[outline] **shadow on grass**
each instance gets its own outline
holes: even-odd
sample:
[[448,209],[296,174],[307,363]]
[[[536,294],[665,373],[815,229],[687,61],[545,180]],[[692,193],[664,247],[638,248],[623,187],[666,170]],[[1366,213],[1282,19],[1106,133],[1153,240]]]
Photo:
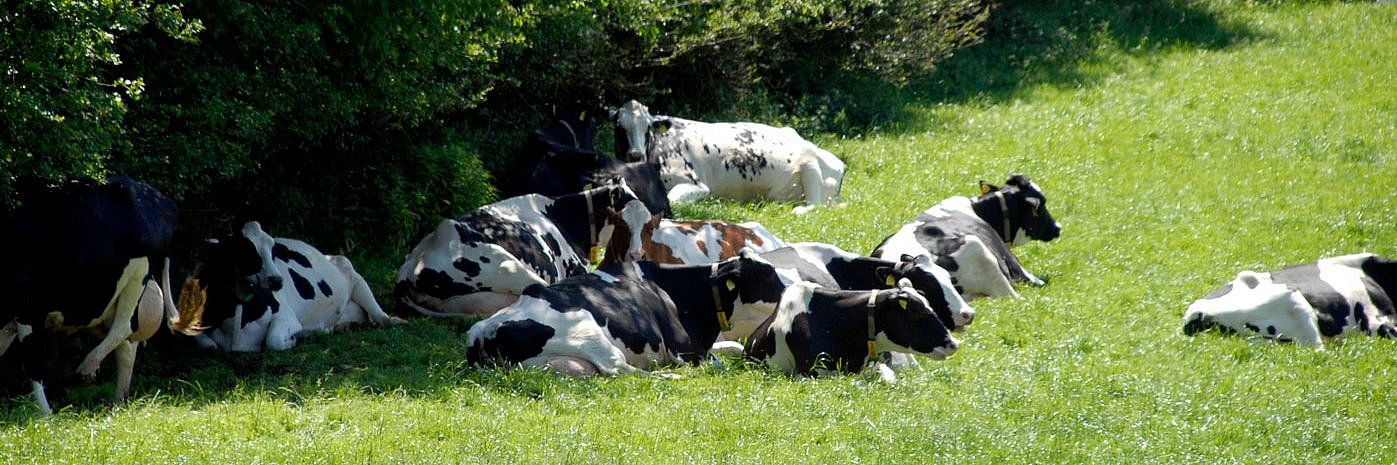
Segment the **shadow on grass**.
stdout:
[[[200,406],[258,393],[293,401],[322,393],[342,391],[426,393],[457,380],[453,378],[465,372],[465,334],[473,320],[445,320],[418,318],[401,327],[387,328],[369,327],[301,339],[293,349],[279,352],[233,353],[197,348],[191,338],[164,334],[139,350],[131,388],[131,399],[152,396]],[[72,372],[88,347],[80,342],[62,347],[60,358],[67,362],[55,364],[53,372],[65,374],[62,379],[50,380],[50,396],[55,410],[79,413],[99,413],[111,408],[110,399],[114,386],[114,361],[109,356],[93,384],[83,383]],[[24,421],[35,411],[27,383],[7,380],[2,385],[6,397],[0,400],[0,425]]]
[[1257,39],[1259,33],[1239,21],[1225,19],[1215,8],[1197,1],[1177,0],[1148,0],[1136,2],[1097,0],[1057,0],[1045,1],[1011,0],[994,2],[982,42],[962,50],[942,63],[934,74],[901,87],[887,83],[847,76],[831,76],[826,89],[794,99],[787,113],[809,116],[794,122],[806,129],[853,135],[869,132],[896,132],[914,129],[916,119],[923,116],[912,114],[908,106],[944,103],[997,102],[1012,99],[1021,88],[1038,85],[1073,87],[1092,86],[1109,75],[1111,54],[1102,50],[1118,51],[1130,56],[1147,56],[1180,49],[1218,50]]

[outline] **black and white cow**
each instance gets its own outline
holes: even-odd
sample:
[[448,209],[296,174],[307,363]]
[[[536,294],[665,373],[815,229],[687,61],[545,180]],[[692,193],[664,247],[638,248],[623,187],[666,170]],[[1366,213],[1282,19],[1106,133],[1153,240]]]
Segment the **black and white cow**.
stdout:
[[[586,273],[595,250],[607,243],[613,229],[610,213],[620,212],[630,231],[639,231],[652,215],[628,187],[621,185],[603,187],[555,198],[534,194],[514,197],[481,207],[454,220],[445,219],[409,253],[397,274],[395,294],[402,303],[428,316],[487,316],[517,300],[526,288],[535,284],[548,285],[568,277]],[[640,253],[638,236],[631,241],[629,255],[636,258]]]
[[[812,375],[830,372],[860,373],[867,364],[879,360],[879,353],[884,351],[925,355],[937,360],[943,360],[955,352],[959,344],[910,282],[903,279],[892,289],[854,291],[825,289],[814,283],[801,281],[787,287],[776,310],[748,339],[746,353],[749,358],[789,373]],[[878,362],[880,376],[891,383],[894,379],[891,371]]]
[[588,274],[571,277],[550,286],[531,286],[518,301],[472,326],[468,332],[468,360],[475,365],[542,367],[572,376],[609,375],[645,370],[657,365],[675,363],[696,363],[701,361],[729,318],[743,306],[775,304],[783,288],[773,267],[748,250],[738,257],[711,265],[697,266],[666,265],[649,262],[627,262]]
[[1016,173],[1001,187],[980,181],[982,194],[976,199],[958,196],[947,199],[926,210],[881,242],[870,255],[881,258],[898,257],[904,254],[933,256],[937,263],[948,270],[965,297],[972,299],[978,297],[1020,296],[1010,285],[1010,281],[1025,281],[1042,286],[1042,281],[1025,270],[1010,248],[1031,239],[1050,241],[1060,236],[1060,227],[1048,211],[1044,192],[1026,176]]
[[926,299],[929,306],[946,327],[956,331],[962,330],[973,321],[975,312],[954,289],[951,277],[947,271],[931,262],[928,256],[903,255],[896,261],[860,256],[828,244],[803,241],[761,255],[779,269],[792,269],[802,281],[813,282],[828,289],[869,290],[893,288],[897,282],[905,279]]
[[1392,297],[1397,294],[1397,261],[1370,254],[1356,254],[1324,259],[1267,273],[1241,271],[1233,280],[1191,304],[1184,314],[1184,333],[1190,335],[1213,328],[1231,332],[1246,332],[1273,339],[1320,346],[1323,340],[1355,333],[1392,337],[1397,336],[1397,313]]
[[175,313],[173,300],[169,295],[169,249],[178,210],[174,203],[151,186],[124,177],[112,177],[106,184],[87,179],[53,186],[22,179],[17,194],[19,206],[5,216],[0,240],[8,249],[1,285],[9,302],[0,309],[0,321],[15,332],[3,336],[10,340],[7,352],[18,359],[31,384],[41,415],[52,413],[42,382],[49,377],[47,362],[54,357],[57,340],[81,332],[95,332],[104,337],[79,364],[77,373],[88,380],[94,378],[103,360],[114,352],[117,362],[114,398],[121,401],[128,393],[138,344],[152,336],[167,316]]
[[173,330],[198,336],[201,346],[233,351],[287,350],[295,345],[298,337],[340,329],[367,322],[379,325],[395,325],[404,322],[385,313],[375,299],[366,281],[354,268],[346,256],[326,255],[303,241],[270,236],[256,221],[245,223],[238,233],[210,242],[204,250],[196,273],[187,280],[180,298],[182,315],[170,323]]
[[628,163],[596,151],[593,144],[598,118],[603,111],[585,107],[576,107],[559,112],[550,124],[531,133],[525,143],[525,158],[533,160],[534,164],[520,194],[536,193],[551,196],[557,196],[575,193],[597,186],[618,184],[622,180],[630,187],[652,212],[668,217],[672,215],[666,189],[661,181],[659,168],[657,164],[640,162]]
[[845,166],[836,156],[804,139],[791,128],[780,128],[754,123],[710,123],[653,115],[639,102],[631,100],[611,113],[616,130],[616,155],[629,160],[657,163],[671,203],[691,202],[711,195],[738,200],[766,199],[803,201],[807,204],[796,208],[797,213],[807,212],[811,205],[834,204],[838,202]]

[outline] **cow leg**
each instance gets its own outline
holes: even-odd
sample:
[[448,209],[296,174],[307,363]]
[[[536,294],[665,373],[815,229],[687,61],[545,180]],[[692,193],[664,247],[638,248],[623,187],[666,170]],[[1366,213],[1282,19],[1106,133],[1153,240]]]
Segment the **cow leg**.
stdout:
[[388,315],[379,305],[366,281],[354,268],[351,262],[345,256],[329,256],[330,261],[341,271],[351,285],[351,293],[349,302],[358,305],[373,323],[380,325],[396,326],[406,322],[402,319]]
[[112,401],[119,402],[127,397],[129,392],[134,366],[138,344],[134,342],[127,340],[118,344],[114,352],[117,365],[116,372],[116,383]]
[[824,184],[824,179],[817,161],[813,159],[807,159],[799,165],[800,176],[804,193],[804,201],[806,205],[799,206],[794,209],[792,213],[799,214],[803,214],[813,209],[814,206],[826,203]]
[[529,359],[521,364],[526,367],[539,367],[560,374],[576,378],[588,377],[597,375],[599,371],[597,367],[590,362],[582,358],[567,356],[541,356]]
[[408,298],[402,300],[403,303],[425,315],[435,317],[488,317],[503,308],[513,303],[519,299],[519,295],[500,292],[477,292],[469,294],[456,296],[446,299],[436,300],[431,308],[421,304],[410,293]]
[[31,383],[33,391],[34,399],[39,410],[39,415],[42,417],[49,417],[52,413],[52,409],[46,395],[44,385],[39,381],[35,380],[31,380]]
[[265,345],[268,349],[277,351],[290,349],[296,345],[296,335],[300,333],[303,329],[298,318],[289,311],[282,311],[273,317],[269,323],[265,341]]
[[146,257],[131,259],[117,283],[115,293],[102,315],[102,319],[109,327],[106,337],[84,359],[77,369],[77,373],[87,380],[94,379],[102,361],[122,342],[132,336],[133,331],[129,323],[135,313],[138,302],[145,289],[143,281],[149,270],[149,262]]
[[958,265],[958,270],[952,273],[968,298],[974,295],[984,295],[990,297],[1010,296],[1014,298],[1020,298],[1019,294],[1014,290],[999,266],[999,261],[983,242],[973,236],[966,236],[965,244],[953,254],[953,258]]
[[667,195],[670,203],[690,203],[708,197],[711,193],[710,189],[706,184],[700,183],[684,183],[675,185],[671,188]]

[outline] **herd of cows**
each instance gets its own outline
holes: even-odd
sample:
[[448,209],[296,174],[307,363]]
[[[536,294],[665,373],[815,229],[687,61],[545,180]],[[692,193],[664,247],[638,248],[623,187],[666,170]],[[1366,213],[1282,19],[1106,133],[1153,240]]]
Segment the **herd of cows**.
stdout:
[[[1000,186],[982,182],[980,197],[951,197],[923,211],[862,256],[819,242],[785,242],[757,223],[670,219],[670,205],[707,197],[799,201],[795,214],[838,203],[845,164],[789,129],[750,123],[707,123],[651,114],[645,106],[633,100],[615,109],[576,108],[560,112],[525,141],[525,156],[534,164],[525,193],[443,220],[406,255],[392,292],[400,304],[427,317],[481,317],[467,332],[467,358],[474,366],[539,367],[574,376],[636,372],[667,364],[700,362],[715,354],[737,355],[791,373],[860,372],[872,365],[885,380],[893,380],[892,366],[916,362],[911,353],[941,360],[957,352],[955,336],[976,318],[968,299],[1017,295],[1012,282],[1044,283],[1022,267],[1010,248],[1031,240],[1052,241],[1061,233],[1042,190],[1026,176],[1014,175]],[[101,340],[78,365],[78,375],[91,380],[108,354],[116,353],[116,398],[128,392],[137,346],[164,326],[210,349],[249,351],[290,349],[300,336],[365,323],[394,326],[404,321],[383,311],[364,279],[344,256],[327,256],[303,241],[273,237],[253,220],[232,234],[208,240],[175,299],[168,259],[178,208],[153,187],[118,176],[104,183],[84,180],[58,185],[20,182],[16,207],[5,215],[2,239],[16,248],[0,282],[17,301],[0,309],[0,355],[17,358],[43,415],[51,411],[43,385],[57,341],[79,333],[95,333]],[[1347,333],[1396,336],[1397,261],[1362,253],[1266,273],[1242,272],[1234,280],[1190,305],[1183,316],[1186,335],[1213,328],[1314,345]],[[602,117],[616,128],[615,157],[597,151],[592,141]]]

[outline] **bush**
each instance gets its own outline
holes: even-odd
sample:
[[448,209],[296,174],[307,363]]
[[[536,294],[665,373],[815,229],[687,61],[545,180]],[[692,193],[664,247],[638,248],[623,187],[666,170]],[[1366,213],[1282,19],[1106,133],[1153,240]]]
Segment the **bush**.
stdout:
[[839,85],[881,83],[895,87],[932,69],[954,49],[975,41],[987,8],[972,0],[860,0],[831,5],[811,0],[744,0],[565,2],[510,2],[502,0],[334,0],[325,2],[226,0],[190,0],[179,6],[128,1],[85,4],[37,2],[0,10],[0,48],[11,63],[0,111],[0,141],[6,148],[0,172],[13,175],[40,173],[49,179],[120,172],[153,184],[181,203],[180,249],[193,251],[202,238],[233,230],[243,221],[257,218],[276,234],[302,238],[330,252],[359,249],[370,255],[402,250],[439,217],[455,216],[494,197],[491,181],[506,183],[519,171],[518,146],[529,129],[542,123],[548,104],[576,101],[614,104],[633,97],[685,115],[779,114],[790,108],[828,107],[799,122],[810,126],[855,125],[883,114],[887,99],[865,99]]

